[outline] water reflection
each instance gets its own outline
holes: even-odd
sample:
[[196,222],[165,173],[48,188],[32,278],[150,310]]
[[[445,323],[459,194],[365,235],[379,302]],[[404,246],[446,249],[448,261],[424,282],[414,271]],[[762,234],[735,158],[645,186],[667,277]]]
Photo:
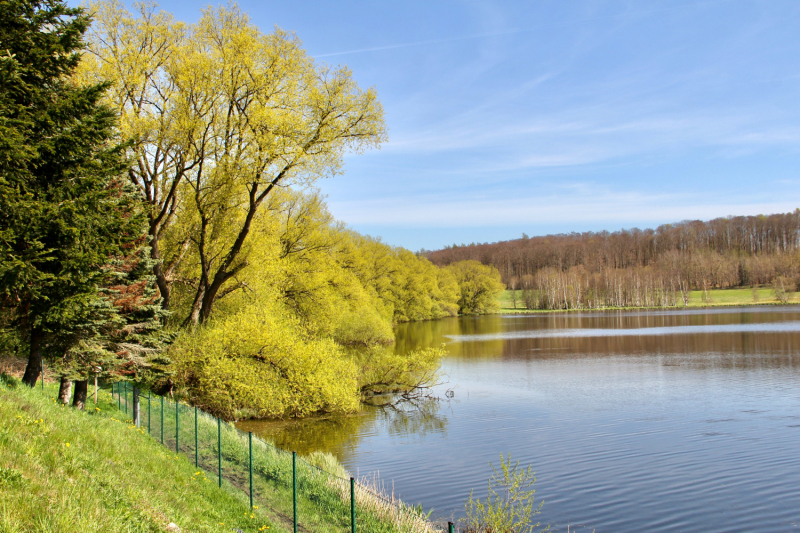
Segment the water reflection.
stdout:
[[446,435],[447,417],[442,410],[449,404],[446,400],[436,397],[407,400],[399,403],[386,401],[384,405],[365,406],[358,415],[294,420],[248,420],[236,424],[243,431],[250,431],[284,449],[296,451],[302,455],[317,451],[324,451],[332,454],[345,461],[352,458],[355,454],[359,438],[380,432],[393,436],[403,437],[411,435],[421,438],[431,434]]
[[364,433],[364,429],[374,423],[378,412],[372,409],[367,409],[355,416],[315,418],[298,420],[255,420],[243,421],[236,424],[241,431],[249,431],[285,450],[297,451],[300,455],[306,455],[314,451],[323,451],[331,453],[339,457],[348,457],[352,455],[359,436]]
[[497,462],[499,452],[509,452],[538,471],[537,494],[546,500],[541,518],[558,532],[580,523],[595,531],[784,531],[798,528],[800,465],[797,443],[800,436],[800,307],[758,307],[702,310],[564,313],[456,318],[397,326],[397,353],[446,343],[449,354],[442,366],[449,379],[447,386],[456,391],[454,400],[427,403],[414,411],[371,408],[352,418],[254,424],[250,426],[285,447],[303,452],[322,449],[336,454],[350,471],[364,474],[375,471],[405,499],[435,509],[434,516],[459,515],[470,490],[485,487],[489,461]]
[[768,308],[661,311],[569,313],[478,317],[399,325],[397,330],[399,341],[396,348],[399,354],[419,346],[435,346],[445,342],[452,358],[481,359],[503,358],[510,359],[554,359],[616,355],[623,356],[637,355],[726,354],[767,356],[772,365],[793,367],[797,361],[793,355],[800,347],[800,311],[795,307],[772,307]]

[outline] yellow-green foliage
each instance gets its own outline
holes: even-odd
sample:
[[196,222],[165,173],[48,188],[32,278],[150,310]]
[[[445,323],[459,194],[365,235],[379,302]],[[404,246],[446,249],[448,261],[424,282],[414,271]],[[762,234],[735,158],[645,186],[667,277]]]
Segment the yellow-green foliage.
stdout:
[[[179,280],[193,300],[181,319],[197,324],[209,318],[216,303],[232,290],[242,288],[243,270],[253,264],[246,260],[253,237],[253,221],[286,186],[306,186],[318,179],[339,174],[346,154],[378,146],[387,139],[382,108],[374,88],[361,89],[346,66],[333,68],[308,56],[295,35],[277,29],[265,35],[236,4],[202,9],[197,23],[180,23],[150,3],[135,4],[133,14],[118,0],[91,2],[94,23],[79,79],[111,81],[107,103],[120,113],[121,138],[129,139],[132,165],[128,177],[141,190],[152,211],[150,232],[156,254],[166,263],[161,280],[163,288]],[[169,272],[175,265],[183,272],[174,278]]]
[[[396,321],[436,318],[455,314],[458,286],[454,275],[409,252],[351,232],[335,222],[318,194],[283,191],[272,199],[266,209],[254,219],[252,238],[244,254],[250,264],[237,278],[243,289],[233,292],[220,301],[210,322],[182,334],[171,350],[178,386],[198,405],[228,418],[303,416],[318,412],[350,412],[357,409],[365,383],[376,383],[375,391],[405,391],[433,380],[443,351],[437,349],[398,357],[387,349],[371,351],[362,358],[346,354],[342,346],[368,347],[393,343],[392,323]],[[191,293],[175,290],[173,303],[184,310],[191,304]],[[177,275],[191,277],[194,264],[186,260]],[[382,386],[376,381],[381,375],[387,383]]]
[[[501,463],[499,470],[490,463],[493,473],[488,483],[488,493],[485,500],[475,499],[472,492],[465,506],[466,517],[462,520],[466,524],[465,532],[470,533],[532,533],[538,529],[541,523],[533,523],[533,517],[540,513],[544,501],[542,501],[534,508],[535,489],[533,488],[536,478],[530,466],[520,469],[518,461],[512,465],[510,454],[506,459],[500,454]],[[543,532],[551,530],[549,525],[537,531]]]
[[375,347],[369,350],[361,350],[354,353],[354,358],[360,370],[358,379],[358,383],[363,395],[367,397],[377,394],[408,392],[435,384],[439,377],[440,360],[446,353],[443,346],[438,348],[419,349],[403,355],[396,354],[390,349]]
[[470,260],[458,262],[446,267],[454,276],[457,281],[460,292],[458,302],[460,314],[482,314],[495,312],[499,310],[499,297],[505,288],[502,282],[499,271],[494,266],[484,265],[477,261]]
[[[333,219],[319,194],[315,192],[282,191],[274,196],[267,209],[256,218],[249,247],[243,252],[250,265],[238,278],[240,283],[249,289],[266,284],[277,291],[280,298],[311,334],[320,337],[332,337],[342,345],[369,345],[390,343],[393,339],[391,324],[404,321],[431,319],[457,315],[458,286],[455,276],[448,270],[438,268],[426,259],[401,248],[392,247],[372,238],[362,236],[347,229]],[[238,298],[221,300],[217,307],[217,315],[239,307]],[[191,293],[182,293],[179,288],[174,292],[177,305],[188,307]],[[193,268],[191,261],[186,260],[184,268]],[[195,273],[187,272],[185,277],[191,277]]]
[[227,316],[218,318],[192,332],[186,332],[177,340],[171,351],[174,363],[177,383],[186,388],[192,402],[208,411],[231,418],[304,416],[316,412],[352,412],[358,409],[359,401],[355,364],[331,339],[315,340],[302,335],[303,327],[279,304],[262,300]]
[[358,309],[349,310],[341,314],[337,319],[333,333],[334,338],[339,344],[349,345],[371,346],[381,344],[390,344],[393,340],[393,332],[390,323],[378,314],[375,309],[368,307],[363,307]]
[[352,252],[349,258],[350,266],[366,290],[377,296],[390,311],[393,322],[433,319],[456,315],[458,311],[458,291],[455,279],[450,273],[437,267],[425,258],[416,255],[405,249],[392,247],[376,239],[350,232]]
[[395,262],[396,266],[391,285],[391,300],[394,304],[395,318],[398,322],[421,320],[455,315],[457,311],[455,304],[458,294],[452,290],[452,278],[426,259],[415,255],[406,249],[398,249],[395,254]]
[[[349,232],[332,218],[320,196],[314,192],[305,194],[287,191],[271,204],[270,222],[260,237],[265,240],[274,239],[276,252],[272,259],[277,265],[279,274],[269,276],[284,302],[303,322],[306,327],[317,336],[331,337],[345,345],[387,344],[392,342],[391,313],[377,295],[366,289],[350,266],[358,252],[349,239]],[[260,268],[254,275],[261,276]]]

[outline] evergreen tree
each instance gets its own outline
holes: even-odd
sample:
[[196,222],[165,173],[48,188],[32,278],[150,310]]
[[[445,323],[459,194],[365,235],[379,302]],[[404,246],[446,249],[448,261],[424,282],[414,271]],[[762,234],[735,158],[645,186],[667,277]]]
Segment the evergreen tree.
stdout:
[[[151,385],[165,376],[170,362],[161,351],[171,340],[171,335],[163,331],[162,324],[168,313],[161,305],[161,300],[152,270],[153,264],[145,236],[130,244],[131,250],[127,255],[111,260],[111,275],[93,303],[84,308],[85,314],[77,320],[64,324],[58,338],[66,347],[57,365],[59,374],[76,381],[73,405],[82,408],[86,398],[88,380],[92,375],[114,380],[128,380],[137,385]],[[129,191],[131,195],[136,197],[136,191]]]
[[77,86],[70,78],[79,62],[84,36],[90,21],[82,8],[68,8],[64,2],[55,0],[0,0],[0,298],[6,318],[2,324],[16,329],[30,356],[23,381],[33,387],[39,376],[43,356],[64,358],[82,342],[87,346],[104,347],[91,339],[107,338],[112,326],[126,320],[103,287],[110,287],[119,274],[113,263],[138,247],[145,221],[136,197],[126,192],[118,178],[125,170],[122,147],[113,142],[117,118],[111,110],[99,103],[108,85]]

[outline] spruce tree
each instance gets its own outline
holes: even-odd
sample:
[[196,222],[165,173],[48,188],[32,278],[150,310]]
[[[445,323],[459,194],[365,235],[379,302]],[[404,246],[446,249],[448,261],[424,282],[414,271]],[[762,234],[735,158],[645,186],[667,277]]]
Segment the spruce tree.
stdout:
[[[132,242],[126,255],[113,258],[110,265],[111,274],[92,304],[83,308],[85,314],[74,321],[64,323],[59,338],[64,347],[63,354],[55,364],[59,374],[76,381],[73,405],[83,407],[89,378],[94,375],[113,381],[125,380],[133,382],[134,386],[151,385],[163,378],[169,371],[169,360],[163,353],[163,349],[173,338],[161,328],[168,314],[161,304],[161,299],[152,270],[153,264],[145,235]],[[131,195],[138,198],[136,191],[129,191]]]
[[104,349],[104,342],[94,342],[99,338],[107,338],[112,325],[124,322],[106,289],[120,276],[113,263],[140,246],[145,220],[134,196],[124,191],[120,178],[125,169],[122,147],[114,141],[116,118],[112,111],[99,103],[108,85],[77,86],[70,78],[78,63],[89,18],[82,8],[69,8],[62,0],[0,0],[0,298],[5,316],[2,324],[16,329],[30,356],[23,381],[33,387],[39,376],[43,356],[64,358],[82,342]]

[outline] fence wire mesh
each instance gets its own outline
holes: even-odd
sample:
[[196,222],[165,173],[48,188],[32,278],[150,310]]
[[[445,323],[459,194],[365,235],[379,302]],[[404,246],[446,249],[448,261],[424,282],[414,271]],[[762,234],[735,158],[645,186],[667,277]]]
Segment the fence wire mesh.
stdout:
[[[171,451],[185,456],[221,486],[225,485],[243,491],[249,500],[251,507],[263,506],[289,530],[317,533],[434,533],[448,530],[429,522],[420,507],[409,506],[385,491],[377,477],[355,480],[323,454],[313,454],[302,458],[261,439],[199,409],[144,390],[139,397],[139,425]],[[112,395],[116,398],[119,409],[133,421],[134,389],[125,382],[112,385]]]

